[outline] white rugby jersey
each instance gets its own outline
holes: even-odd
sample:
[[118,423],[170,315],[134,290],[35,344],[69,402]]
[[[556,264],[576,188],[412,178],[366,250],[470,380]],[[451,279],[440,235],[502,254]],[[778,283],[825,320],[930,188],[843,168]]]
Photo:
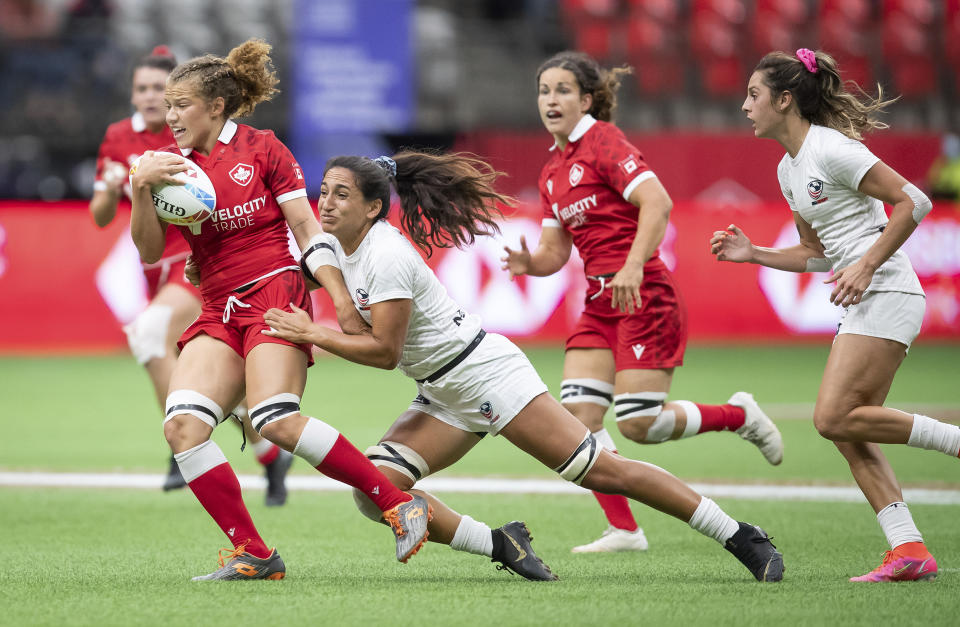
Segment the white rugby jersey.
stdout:
[[[888,220],[882,202],[858,191],[859,184],[870,168],[880,160],[860,142],[849,138],[834,129],[812,124],[796,158],[786,153],[778,166],[778,178],[782,192],[792,209],[815,230],[825,250],[825,255],[835,271],[847,267],[861,258],[879,237]],[[874,274],[867,291],[894,291],[923,294],[923,290],[906,254],[898,249]]]
[[404,374],[414,379],[422,379],[439,369],[461,352],[477,335],[481,327],[480,316],[466,314],[448,295],[446,290],[413,246],[399,230],[384,220],[375,222],[353,255],[346,256],[339,242],[333,235],[324,235],[335,250],[336,260],[355,305],[366,322],[371,323],[370,306],[379,302],[396,299],[411,299],[412,309],[399,367]]

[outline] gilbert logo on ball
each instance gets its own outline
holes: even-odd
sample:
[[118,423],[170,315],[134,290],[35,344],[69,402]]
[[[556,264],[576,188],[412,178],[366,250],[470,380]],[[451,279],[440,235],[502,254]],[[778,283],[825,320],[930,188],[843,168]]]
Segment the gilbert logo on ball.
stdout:
[[[151,194],[158,217],[162,220],[175,225],[184,226],[198,225],[211,217],[216,209],[216,192],[208,176],[193,161],[185,159],[186,170],[173,176],[178,180],[183,181],[183,185],[166,184],[151,187]],[[130,168],[131,180],[139,165],[139,157]]]

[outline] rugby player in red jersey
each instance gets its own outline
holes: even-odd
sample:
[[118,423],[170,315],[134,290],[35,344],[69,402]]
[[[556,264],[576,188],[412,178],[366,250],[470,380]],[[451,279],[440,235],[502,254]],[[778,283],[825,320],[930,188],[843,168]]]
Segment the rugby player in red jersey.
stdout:
[[[563,51],[544,62],[537,71],[538,107],[542,122],[556,141],[538,182],[544,212],[542,233],[537,248],[531,253],[522,237],[518,251],[505,246],[504,269],[515,275],[547,276],[561,270],[575,245],[585,264],[588,286],[584,312],[567,341],[560,401],[589,428],[603,446],[615,452],[615,444],[603,426],[603,417],[612,401],[618,428],[627,439],[644,444],[654,444],[711,431],[734,431],[758,446],[771,465],[781,463],[783,446],[779,431],[747,392],[736,392],[725,405],[704,405],[682,400],[666,402],[675,367],[682,365],[687,335],[686,310],[672,275],[657,253],[667,227],[672,201],[640,153],[611,122],[621,76],[631,68],[604,69],[587,54]],[[645,550],[649,544],[623,496],[594,493],[610,524],[599,540],[572,548],[574,552]]]
[[[96,225],[103,228],[114,220],[122,194],[129,196],[128,172],[133,161],[146,151],[170,145],[175,141],[165,119],[164,92],[167,77],[176,66],[175,58],[166,46],[157,46],[151,53],[138,59],[133,67],[131,103],[135,110],[134,115],[109,125],[99,150],[94,190],[89,209]],[[168,390],[168,384],[179,353],[176,343],[182,333],[200,314],[199,291],[184,278],[184,264],[189,251],[188,245],[177,229],[168,229],[164,251],[157,262],[142,265],[151,304],[124,328],[133,356],[148,372],[160,405],[164,406]],[[284,505],[287,495],[285,478],[293,457],[251,429],[244,407],[240,406],[233,411],[242,420],[246,434],[259,461],[264,467],[267,480],[266,505]],[[186,486],[175,460],[171,456],[168,474],[163,485],[164,491]]]
[[[288,228],[294,235],[306,265],[320,249],[321,228],[309,204],[301,169],[288,149],[270,132],[235,123],[232,118],[247,115],[275,94],[277,79],[271,68],[268,44],[254,38],[233,49],[226,58],[206,54],[176,67],[167,80],[165,91],[166,120],[177,142],[163,151],[145,153],[131,182],[133,190],[132,235],[143,261],[154,262],[163,255],[166,229],[154,210],[150,186],[175,182],[174,174],[186,170],[185,159],[190,159],[209,176],[217,192],[217,210],[208,221],[180,229],[189,244],[199,275],[203,306],[199,317],[180,337],[181,354],[170,380],[163,431],[189,487],[234,546],[217,571],[195,580],[282,579],[286,569],[276,550],[267,548],[245,507],[237,477],[210,434],[225,418],[223,408],[233,407],[246,394],[251,422],[260,435],[303,458],[318,470],[359,490],[378,507],[396,535],[398,560],[405,561],[426,542],[429,507],[425,500],[400,491],[358,450],[332,426],[299,412],[308,365],[312,364],[311,347],[264,335],[263,313],[272,307],[289,310],[292,303],[310,312],[311,303],[305,279],[288,248]],[[355,311],[338,270],[324,265],[311,274],[331,294],[342,327],[359,333],[365,326]]]

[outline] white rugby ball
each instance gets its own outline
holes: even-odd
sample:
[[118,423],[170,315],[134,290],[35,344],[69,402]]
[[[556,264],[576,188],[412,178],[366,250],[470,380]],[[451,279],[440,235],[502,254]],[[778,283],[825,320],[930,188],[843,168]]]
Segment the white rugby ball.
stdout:
[[[186,159],[187,170],[176,174],[174,178],[183,181],[184,185],[165,184],[153,186],[151,192],[156,212],[160,219],[175,225],[187,226],[199,224],[212,216],[216,207],[216,193],[210,178],[192,160]],[[136,159],[131,166],[130,171],[131,181],[142,157]]]

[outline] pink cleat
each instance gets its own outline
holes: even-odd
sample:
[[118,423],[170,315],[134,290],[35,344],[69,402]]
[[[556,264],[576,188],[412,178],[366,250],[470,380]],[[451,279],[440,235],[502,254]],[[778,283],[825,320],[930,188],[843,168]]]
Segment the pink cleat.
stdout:
[[898,554],[898,547],[892,551],[886,551],[881,565],[872,571],[864,575],[850,578],[850,582],[885,582],[908,581],[932,581],[937,577],[938,567],[935,559],[924,547],[922,556]]

